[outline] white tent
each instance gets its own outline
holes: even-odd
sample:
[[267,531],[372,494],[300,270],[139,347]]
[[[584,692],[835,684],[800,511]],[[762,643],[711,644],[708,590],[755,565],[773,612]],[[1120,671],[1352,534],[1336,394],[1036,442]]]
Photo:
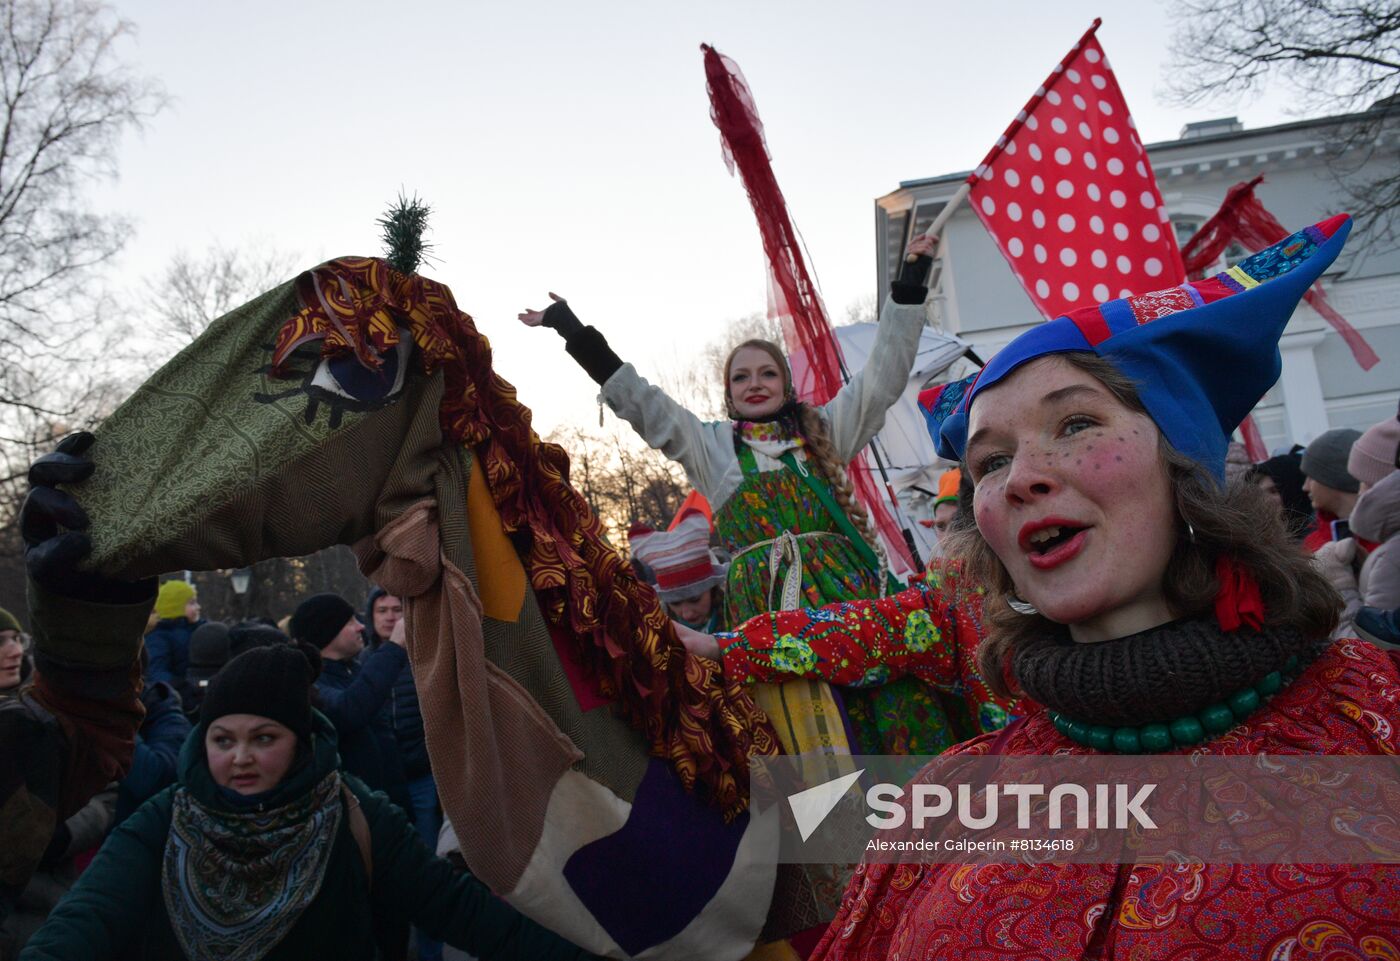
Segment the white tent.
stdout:
[[[900,499],[923,560],[927,562],[933,553],[934,539],[929,529],[916,522],[929,516],[931,499],[916,490],[935,491],[939,474],[953,465],[937,457],[925,418],[917,405],[918,394],[925,384],[944,371],[969,350],[970,344],[957,337],[924,328],[915,362],[903,394],[890,410],[878,438],[891,483]],[[850,372],[854,374],[865,365],[874,342],[878,324],[866,322],[834,328]],[[882,482],[877,472],[875,481]]]

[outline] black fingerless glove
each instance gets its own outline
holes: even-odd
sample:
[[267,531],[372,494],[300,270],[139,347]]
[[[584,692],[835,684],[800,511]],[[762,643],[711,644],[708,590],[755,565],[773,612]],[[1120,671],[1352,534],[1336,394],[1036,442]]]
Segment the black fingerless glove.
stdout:
[[557,301],[544,311],[543,325],[555,329],[565,338],[566,350],[595,382],[602,386],[624,363],[611,348],[602,334],[593,327],[583,325],[564,301]]
[[902,265],[900,277],[891,283],[891,297],[895,303],[906,305],[915,305],[924,303],[928,294],[927,284],[933,261],[928,255],[921,255],[911,263],[906,261]]

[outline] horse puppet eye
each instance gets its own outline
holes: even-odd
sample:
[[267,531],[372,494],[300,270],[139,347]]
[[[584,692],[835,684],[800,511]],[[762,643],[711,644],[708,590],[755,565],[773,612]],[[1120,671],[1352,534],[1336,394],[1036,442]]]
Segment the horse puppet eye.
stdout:
[[414,343],[407,331],[401,331],[401,336],[394,348],[383,354],[381,366],[376,369],[367,368],[351,353],[328,357],[307,358],[311,364],[310,369],[288,370],[292,375],[301,377],[301,383],[291,389],[272,393],[254,393],[254,399],[261,403],[280,403],[295,395],[306,395],[305,421],[309,424],[314,423],[322,404],[330,408],[329,428],[338,429],[346,412],[372,411],[391,405],[398,399],[408,376]]
[[330,394],[363,403],[376,403],[390,400],[400,392],[404,384],[408,355],[412,345],[411,337],[402,337],[394,351],[384,355],[382,364],[377,370],[365,367],[351,354],[323,358],[317,366],[308,386],[323,390]]

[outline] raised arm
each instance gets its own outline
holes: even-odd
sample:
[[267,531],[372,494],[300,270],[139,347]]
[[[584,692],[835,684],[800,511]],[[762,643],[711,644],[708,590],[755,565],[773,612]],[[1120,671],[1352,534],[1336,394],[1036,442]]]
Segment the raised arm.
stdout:
[[0,711],[0,804],[7,812],[0,826],[0,923],[27,882],[58,826],[108,784],[123,777],[130,766],[136,731],[143,715],[139,658],[143,628],[155,597],[155,578],[131,583],[110,580],[77,568],[90,551],[87,514],[60,486],[90,477],[94,466],[86,454],[93,435],[77,434],[63,440],[57,451],[38,460],[30,470],[31,490],[19,517],[25,550],[35,667],[32,681],[9,710]]
[[554,303],[544,311],[528,310],[518,314],[522,324],[554,328],[565,340],[566,350],[601,388],[601,398],[649,444],[683,467],[691,484],[716,506],[727,498],[742,477],[733,448],[732,431],[728,423],[706,423],[640,376],[632,365],[623,363],[595,327],[583,325],[564,300],[551,293]]
[[338,690],[325,683],[317,683],[318,706],[342,736],[358,730],[371,722],[377,715],[390,696],[393,685],[407,662],[406,650],[400,643],[385,643],[371,653],[348,686]]
[[[850,462],[883,426],[887,412],[904,391],[917,354],[921,333],[927,321],[923,306],[928,289],[920,283],[896,280],[881,310],[875,342],[866,364],[824,408],[834,449],[842,462]],[[908,253],[927,256],[933,251],[937,239],[923,236],[910,243]]]

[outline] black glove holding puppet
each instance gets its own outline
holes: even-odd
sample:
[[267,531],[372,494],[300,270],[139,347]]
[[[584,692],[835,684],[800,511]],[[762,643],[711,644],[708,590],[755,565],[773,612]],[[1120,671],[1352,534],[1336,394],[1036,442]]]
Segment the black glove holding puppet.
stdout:
[[96,467],[87,453],[95,439],[90,432],[78,432],[63,439],[54,451],[39,458],[29,469],[30,491],[21,510],[20,525],[25,547],[25,560],[28,574],[37,586],[52,594],[102,604],[133,604],[154,596],[155,577],[133,582],[106,578],[95,572],[82,570],[78,567],[91,551],[91,539],[86,532],[90,522],[86,513],[71,495],[57,485],[82,482],[92,475]]

